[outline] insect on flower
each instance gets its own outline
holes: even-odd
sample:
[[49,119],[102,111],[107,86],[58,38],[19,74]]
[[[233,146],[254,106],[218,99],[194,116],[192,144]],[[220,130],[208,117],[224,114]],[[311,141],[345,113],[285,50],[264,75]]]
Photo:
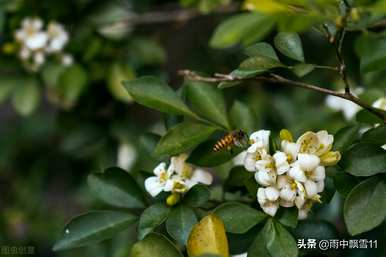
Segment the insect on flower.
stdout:
[[216,142],[214,146],[213,147],[213,151],[216,152],[223,150],[232,151],[232,146],[235,146],[242,147],[247,140],[247,134],[242,130],[235,130],[228,133]]

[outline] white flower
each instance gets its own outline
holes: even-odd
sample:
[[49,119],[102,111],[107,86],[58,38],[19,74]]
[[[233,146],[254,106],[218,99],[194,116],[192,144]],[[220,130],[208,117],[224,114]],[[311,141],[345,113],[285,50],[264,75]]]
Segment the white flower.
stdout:
[[130,170],[130,169],[133,165],[134,164],[137,157],[137,153],[135,148],[130,144],[126,142],[124,142],[119,145],[117,153],[117,166],[121,168],[126,170]]
[[[354,103],[348,100],[338,97],[330,95],[326,97],[326,105],[330,108],[336,111],[342,111],[343,113],[344,118],[349,121],[353,119],[356,114],[361,108],[361,107]],[[359,95],[363,92],[363,88],[357,88],[353,90],[352,90],[354,95]],[[342,93],[345,91],[341,91]]]
[[382,97],[378,99],[372,104],[373,107],[386,111],[386,97]]
[[31,50],[35,50],[40,49],[44,47],[48,39],[47,35],[45,32],[41,31],[43,25],[42,21],[38,18],[27,18],[23,20],[21,28],[15,32],[15,36],[16,40],[26,47]]
[[269,139],[270,131],[264,130],[260,130],[251,134],[250,139],[251,144],[246,153],[244,161],[244,165],[247,170],[253,172],[260,169],[264,169],[264,167],[270,163],[269,157]]
[[275,215],[279,207],[278,198],[279,200],[279,192],[276,188],[272,187],[263,188],[259,187],[257,194],[257,198],[260,205],[264,212],[271,216]]
[[318,156],[311,154],[299,154],[298,157],[297,163],[300,169],[301,169],[304,171],[311,171],[315,169],[319,166],[320,162],[320,160]]
[[292,166],[288,173],[288,175],[292,178],[297,181],[302,182],[304,183],[307,179],[306,175],[305,177],[305,172],[299,167],[300,166],[296,164]]
[[73,64],[74,60],[73,61],[73,56],[69,54],[64,54],[62,57],[61,61],[64,66],[71,66]]
[[47,30],[48,40],[48,44],[46,48],[46,51],[50,53],[57,52],[61,51],[67,43],[69,39],[68,33],[67,32],[62,25],[56,22],[50,22],[48,25]]
[[287,172],[290,168],[290,166],[288,162],[288,157],[286,153],[278,151],[273,156],[273,157],[275,161],[276,170],[278,175],[281,175]]
[[248,151],[256,152],[256,148],[263,148],[269,151],[269,141],[270,131],[268,130],[258,130],[260,131],[253,132],[250,136],[250,142],[251,146]]
[[156,167],[153,171],[156,176],[154,176],[150,177],[145,180],[145,188],[149,193],[151,195],[154,197],[160,193],[162,191],[163,191],[165,186],[172,174],[167,170],[166,169],[166,163],[162,162]]
[[145,180],[145,188],[153,197],[157,195],[162,191],[182,194],[186,192],[191,188],[199,183],[209,185],[212,183],[213,179],[212,175],[208,172],[202,169],[193,167],[193,166],[185,162],[188,156],[185,154],[180,154],[180,155],[172,157],[169,166],[166,170],[166,163],[160,163],[154,170],[155,176],[150,177]]
[[299,150],[300,146],[296,143],[287,141],[288,140],[283,140],[281,143],[281,150],[287,154],[287,158],[289,162],[292,162],[296,160]]
[[348,100],[338,97],[329,95],[326,99],[326,105],[332,109],[336,111],[342,111],[344,118],[348,121],[352,120],[356,114],[361,108],[360,106]]
[[255,179],[259,184],[263,186],[267,186],[274,185],[276,182],[276,178],[277,176],[275,172],[272,172],[264,170],[261,170],[255,173]]

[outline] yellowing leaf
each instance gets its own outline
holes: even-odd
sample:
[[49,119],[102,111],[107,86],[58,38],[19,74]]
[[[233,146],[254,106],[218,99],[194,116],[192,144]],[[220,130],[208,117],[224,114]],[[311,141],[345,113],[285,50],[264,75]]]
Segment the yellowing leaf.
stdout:
[[268,13],[268,14],[286,11],[287,9],[285,5],[272,0],[245,0],[243,4],[243,8],[252,11],[258,11],[264,13]]
[[199,223],[194,226],[189,236],[187,244],[187,250],[189,257],[197,257],[206,254],[210,254],[217,255],[223,257],[229,257],[229,252],[228,241],[226,236],[225,229],[224,225],[222,221],[218,216],[214,214],[210,214],[202,219]]

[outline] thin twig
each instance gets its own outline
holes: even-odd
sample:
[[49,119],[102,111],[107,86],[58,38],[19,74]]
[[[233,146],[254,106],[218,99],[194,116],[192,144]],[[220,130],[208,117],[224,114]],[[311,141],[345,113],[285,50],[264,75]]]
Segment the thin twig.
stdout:
[[304,82],[291,80],[281,76],[274,73],[271,73],[265,76],[258,76],[250,78],[245,78],[237,77],[227,74],[220,74],[216,73],[214,77],[207,77],[199,75],[193,71],[187,70],[180,70],[178,74],[188,79],[193,81],[197,81],[213,83],[226,82],[249,81],[264,81],[269,82],[274,84],[278,84],[297,87],[322,93],[327,95],[331,95],[348,100],[355,103],[360,106],[379,117],[386,123],[386,112],[380,109],[374,107],[368,104],[349,92],[339,92]]
[[[194,9],[177,9],[179,10],[163,11],[154,11],[141,14],[136,14],[134,13],[127,17],[121,20],[106,24],[100,24],[103,25],[107,25],[111,28],[119,28],[134,25],[159,24],[157,23],[174,23],[172,22],[181,23],[205,15]],[[231,5],[222,6],[212,12],[216,14],[231,13],[235,12],[239,10],[239,4],[229,4]]]

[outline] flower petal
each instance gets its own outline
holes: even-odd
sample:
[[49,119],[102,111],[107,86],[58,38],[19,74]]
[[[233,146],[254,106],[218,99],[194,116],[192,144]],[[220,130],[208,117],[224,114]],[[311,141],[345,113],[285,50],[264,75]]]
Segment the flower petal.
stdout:
[[157,177],[153,176],[148,178],[147,178],[144,183],[146,191],[153,197],[157,196],[163,189],[163,184],[160,183]]

